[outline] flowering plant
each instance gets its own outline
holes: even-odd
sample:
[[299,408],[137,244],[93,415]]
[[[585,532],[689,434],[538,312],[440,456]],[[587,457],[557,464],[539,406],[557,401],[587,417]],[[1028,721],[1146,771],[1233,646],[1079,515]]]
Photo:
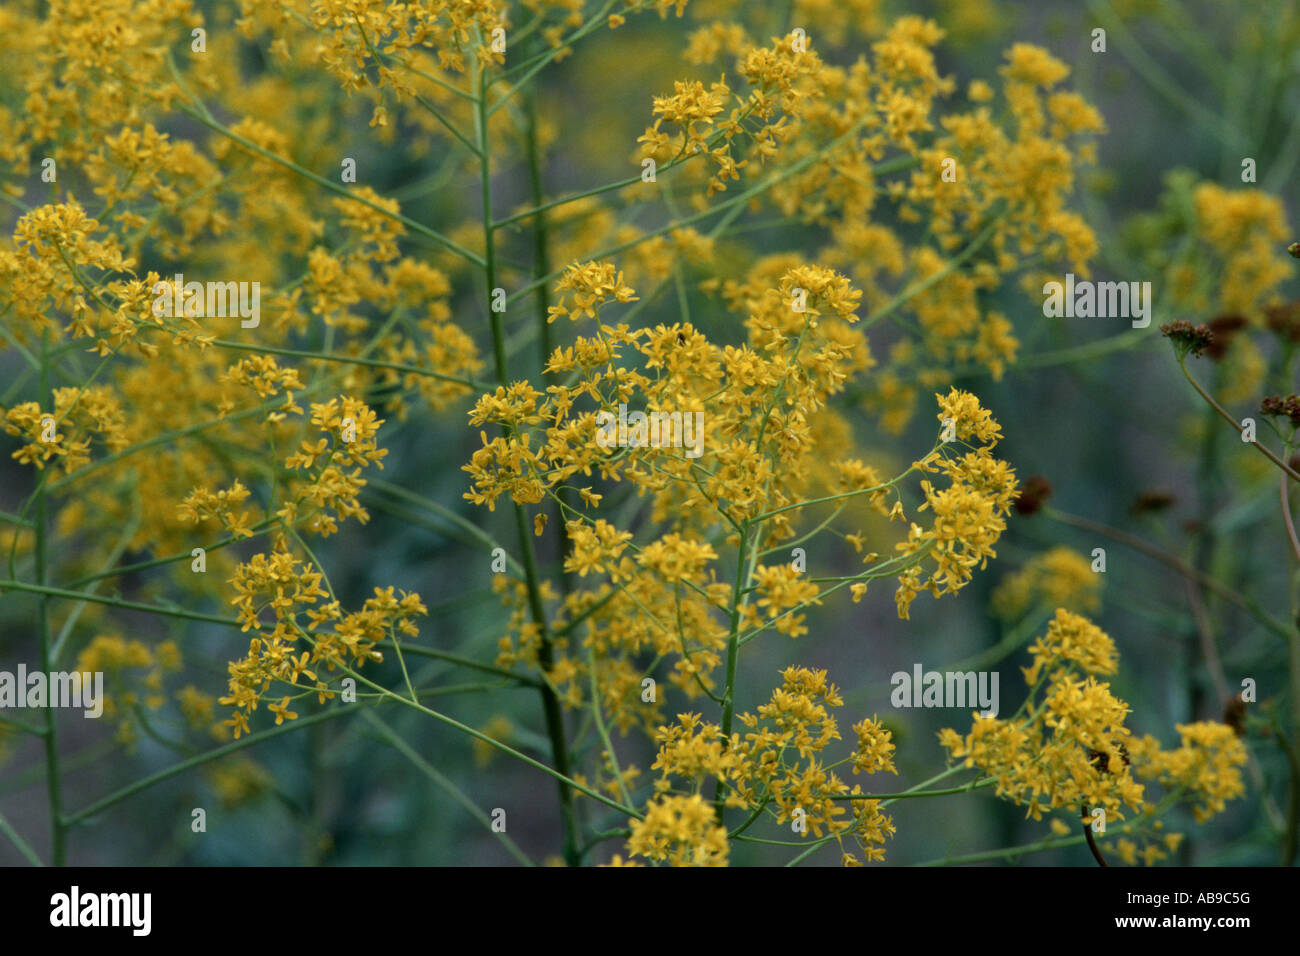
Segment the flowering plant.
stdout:
[[[544,854],[563,863],[708,865],[811,857],[832,844],[845,865],[894,860],[899,809],[965,793],[1022,807],[1038,838],[941,862],[1005,859],[1043,850],[1149,864],[1187,851],[1184,823],[1212,827],[1255,775],[1255,805],[1292,859],[1297,847],[1300,635],[1238,581],[1255,572],[1229,561],[1231,536],[1255,519],[1298,544],[1288,508],[1299,403],[1290,384],[1300,313],[1280,292],[1293,273],[1277,186],[1239,188],[1171,170],[1159,201],[1116,228],[1096,207],[1106,185],[1095,144],[1108,125],[1067,58],[1011,36],[995,2],[940,3],[933,19],[871,0],[795,0],[779,9],[727,0],[276,0],[23,0],[0,9],[0,193],[9,214],[0,255],[0,410],[8,456],[0,521],[2,614],[35,625],[0,649],[53,673],[104,674],[109,745],[138,777],[93,798],[53,700],[34,718],[0,698],[0,758],[43,765],[49,841],[0,817],[0,829],[26,860],[66,862],[73,830],[177,776],[216,814],[284,799],[304,862],[329,859],[342,829],[324,767],[363,756],[366,734],[407,763],[406,790],[428,781],[515,861],[534,862],[509,822],[541,776],[555,784]],[[1156,528],[1145,536],[1052,508],[1035,443],[1051,410],[1018,400],[1009,376],[1105,367],[1160,339],[1157,327],[1089,337],[1041,304],[1044,284],[1115,267],[1155,284],[1173,359],[1203,400],[1200,533],[1184,559]],[[893,670],[907,644],[871,641],[833,669],[818,666],[834,636],[866,625],[960,661],[940,615],[974,607],[967,634],[993,634],[966,674],[1028,654],[1023,695],[1007,715],[970,709],[915,739],[861,661]],[[1154,692],[1120,664],[1135,639],[1131,615],[1100,629],[1106,556],[1040,537],[1044,523],[1127,545],[1177,572],[1188,591],[1147,620],[1191,633],[1181,679],[1196,688],[1179,719],[1165,721]],[[1105,31],[1132,52],[1151,23],[1103,3]],[[295,797],[290,769],[258,759],[263,743],[291,735],[308,749],[279,752],[312,781]],[[1261,480],[1281,478],[1283,523],[1264,524],[1252,504]],[[1281,813],[1260,763],[1286,757],[1291,812]],[[1240,610],[1250,639],[1226,662],[1214,634]],[[1230,456],[1219,417],[1261,451]],[[976,70],[968,51],[995,39],[999,59]],[[1218,372],[1206,389],[1188,367],[1208,354]],[[446,860],[447,833],[419,845],[428,859]],[[1250,400],[1260,408],[1248,425],[1223,406]],[[1291,685],[1268,678],[1279,654],[1290,660]],[[993,570],[1009,537],[1018,569]],[[1235,511],[1225,503],[1227,473],[1242,491]],[[1294,39],[1300,16],[1271,28]],[[586,86],[577,113],[565,85]],[[1254,419],[1274,425],[1274,453]]]

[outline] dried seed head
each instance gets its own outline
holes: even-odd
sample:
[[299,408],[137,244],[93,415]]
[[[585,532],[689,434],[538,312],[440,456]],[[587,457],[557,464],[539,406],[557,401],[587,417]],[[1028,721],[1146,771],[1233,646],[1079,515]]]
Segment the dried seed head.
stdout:
[[1148,489],[1141,492],[1136,498],[1132,506],[1132,513],[1139,514],[1162,511],[1173,505],[1176,501],[1176,497],[1168,490],[1160,489]]
[[1024,516],[1032,515],[1040,510],[1052,493],[1052,485],[1042,474],[1035,474],[1027,478],[1018,497],[1013,505],[1017,514]]
[[1244,316],[1236,314],[1225,314],[1212,319],[1207,325],[1213,337],[1206,350],[1209,356],[1216,361],[1221,361],[1226,354],[1233,338],[1248,324]]
[[1289,302],[1265,307],[1264,312],[1266,323],[1269,329],[1280,337],[1284,337],[1294,343],[1300,343],[1300,299]]
[[1172,341],[1181,358],[1190,353],[1197,357],[1213,343],[1214,335],[1210,328],[1205,324],[1194,326],[1184,319],[1160,326],[1161,333]]
[[1242,736],[1244,732],[1244,721],[1246,710],[1246,705],[1240,695],[1235,695],[1227,704],[1224,712],[1223,723],[1231,727],[1238,736]]
[[1260,414],[1266,416],[1288,417],[1293,427],[1300,427],[1300,397],[1293,394],[1284,398],[1277,395],[1265,397],[1262,401],[1260,407]]

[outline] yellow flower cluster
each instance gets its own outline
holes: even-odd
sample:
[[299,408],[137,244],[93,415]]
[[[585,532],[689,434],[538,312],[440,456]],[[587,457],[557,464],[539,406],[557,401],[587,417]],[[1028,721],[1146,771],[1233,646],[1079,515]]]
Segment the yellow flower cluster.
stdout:
[[324,537],[337,531],[337,518],[354,517],[363,524],[368,520],[368,511],[359,503],[358,495],[366,483],[360,476],[362,467],[375,463],[380,468],[388,450],[378,447],[376,436],[379,426],[383,423],[365,403],[350,396],[311,406],[311,425],[325,435],[314,442],[301,442],[298,452],[285,458],[285,468],[307,472],[306,481],[292,480],[288,484],[288,499],[276,514],[285,522],[295,522],[305,504],[311,508],[307,527]]
[[[246,658],[229,663],[229,691],[219,702],[236,708],[226,724],[234,729],[236,738],[250,731],[248,717],[276,681],[300,690],[298,697],[314,692],[322,703],[336,694],[317,674],[319,667],[353,673],[352,668],[384,657],[375,645],[397,640],[396,633],[409,637],[419,636],[414,617],[428,613],[418,594],[376,588],[360,611],[345,613],[337,600],[321,587],[323,574],[292,556],[281,538],[271,555],[260,553],[238,566],[231,582],[237,596],[233,599],[244,631],[255,630]],[[288,710],[289,696],[267,706],[277,717],[276,724],[299,715]],[[264,622],[260,615],[269,609],[274,622]],[[308,649],[301,649],[299,641],[307,643]]]
[[[1176,312],[1196,315],[1234,317],[1255,328],[1264,326],[1268,309],[1281,304],[1280,286],[1295,274],[1294,262],[1284,253],[1291,234],[1283,204],[1279,198],[1256,188],[1228,189],[1215,182],[1200,181],[1187,170],[1177,170],[1165,176],[1165,187],[1155,211],[1134,217],[1130,232],[1144,264],[1158,274]],[[1229,361],[1242,359],[1241,352],[1250,352],[1250,366],[1265,363],[1248,336],[1239,335],[1226,342]],[[1242,396],[1255,394],[1263,370],[1234,368]]]
[[994,613],[1004,620],[1017,618],[1039,605],[1061,607],[1078,612],[1095,612],[1100,608],[1101,576],[1093,571],[1087,557],[1069,548],[1058,546],[1032,558],[1018,571],[1004,577],[992,593],[991,604]]
[[[1018,712],[1007,719],[977,715],[965,737],[948,727],[939,733],[940,741],[952,757],[981,770],[994,780],[997,794],[1027,808],[1027,816],[1038,820],[1045,810],[1061,808],[1080,813],[1087,824],[1096,810],[1104,810],[1108,827],[1127,833],[1117,847],[1124,860],[1133,862],[1141,843],[1143,860],[1150,865],[1177,847],[1177,834],[1161,834],[1162,822],[1153,819],[1158,810],[1138,778],[1171,786],[1171,798],[1198,802],[1193,811],[1200,822],[1223,810],[1226,802],[1244,792],[1238,768],[1246,759],[1244,748],[1230,727],[1210,722],[1178,727],[1183,746],[1166,752],[1154,737],[1136,738],[1125,724],[1130,708],[1096,678],[1118,670],[1118,656],[1110,636],[1087,619],[1060,607],[1044,636],[1029,648],[1034,663],[1023,670],[1031,694]],[[1125,808],[1138,814],[1132,823],[1117,827],[1125,818]]]
[[[918,560],[900,575],[896,598],[900,617],[907,618],[911,602],[921,590],[927,589],[936,597],[959,590],[969,582],[975,569],[984,567],[996,553],[993,548],[1005,527],[1005,519],[1018,491],[1014,471],[991,453],[1002,433],[988,410],[982,408],[974,396],[954,389],[946,396],[936,395],[940,406],[939,419],[953,440],[942,442],[936,451],[913,467],[946,474],[952,484],[937,490],[928,479],[920,483],[926,499],[920,510],[932,510],[934,523],[928,530],[912,522],[907,540],[896,547],[905,556],[917,556]],[[975,449],[960,456],[948,453],[948,445],[962,444]],[[967,438],[980,443],[977,447],[967,443]]]
[[594,318],[596,314],[596,306],[612,301],[627,302],[636,300],[635,291],[624,283],[622,274],[610,263],[587,262],[571,264],[555,285],[558,292],[572,292],[572,299],[566,296],[548,309],[547,322],[553,322],[555,318],[566,316],[575,321],[583,317]]
[[99,634],[92,639],[77,657],[75,671],[83,673],[104,673],[103,714],[115,721],[115,735],[118,742],[129,746],[133,744],[141,727],[148,729],[148,713],[158,711],[165,703],[164,682],[166,674],[180,672],[184,660],[179,647],[173,640],[166,640],[152,647],[139,640],[126,639],[116,634]]
[[[600,321],[600,308],[633,294],[610,263],[569,267],[563,284],[577,301],[552,307],[554,314],[595,313],[597,332],[553,351],[546,372],[570,378],[543,391],[522,380],[482,395],[470,415],[470,424],[500,426],[464,467],[473,482],[464,498],[493,510],[503,494],[520,507],[556,500],[565,514],[565,569],[585,583],[570,589],[547,625],[557,638],[548,675],[562,701],[575,708],[590,699],[585,655],[570,642],[569,622],[582,618],[582,646],[596,648],[602,696],[614,724],[652,727],[657,712],[613,691],[639,682],[638,656],[648,650],[673,662],[672,681],[690,696],[712,693],[730,631],[748,640],[770,628],[793,638],[809,631],[805,611],[824,602],[822,587],[789,563],[753,563],[740,601],[718,573],[719,554],[710,542],[721,534],[728,545],[769,551],[798,534],[804,500],[860,502],[880,516],[906,517],[894,485],[856,457],[828,458],[816,449],[846,441],[848,424],[830,402],[852,375],[872,363],[864,338],[854,327],[859,294],[842,274],[782,258],[756,266],[749,281],[723,290],[733,307],[746,313],[747,343],[718,347],[688,323],[633,329]],[[991,453],[1002,432],[973,395],[955,390],[940,399],[941,419],[950,419],[955,442],[977,449],[958,457],[943,443],[913,469],[945,473],[953,487],[939,491],[924,481],[925,508],[936,512],[933,531],[915,526],[899,560],[881,561],[875,552],[864,555],[865,570],[843,581],[857,600],[871,578],[899,576],[902,616],[913,592],[927,586],[937,595],[957,591],[992,553],[1015,490],[1014,473]],[[641,544],[606,518],[587,515],[605,496],[594,484],[596,477],[607,483],[628,481],[652,499],[656,531]],[[539,661],[544,633],[521,586],[502,586],[501,592],[513,615],[496,664]],[[659,416],[658,440],[624,442],[614,434],[621,405]],[[537,535],[547,533],[540,507],[532,524]],[[922,577],[927,560],[935,565],[928,582]]]
[[237,480],[230,489],[211,492],[204,488],[197,488],[186,497],[177,512],[181,520],[197,524],[209,519],[219,520],[234,539],[252,537],[249,512],[234,510],[249,497],[249,489]]
[[1236,732],[1225,724],[1203,721],[1186,725],[1180,724],[1175,726],[1182,743],[1177,749],[1164,751],[1153,737],[1147,736],[1134,742],[1132,750],[1134,761],[1141,771],[1169,786],[1183,789],[1194,803],[1193,814],[1198,822],[1204,822],[1225,809],[1227,801],[1244,795],[1244,785],[1239,768],[1247,762],[1247,754]]
[[[166,706],[194,733],[249,735],[259,704],[281,725],[337,695],[347,677],[394,701],[361,671],[418,634],[421,596],[380,584],[349,611],[308,542],[416,493],[366,480],[385,465],[384,422],[454,405],[481,439],[465,465],[465,502],[514,511],[521,539],[506,574],[495,565],[497,668],[542,690],[555,771],[633,814],[625,855],[649,863],[719,866],[758,821],[839,844],[845,864],[881,860],[895,827],[876,798],[838,774],[895,774],[893,734],[875,716],[852,725],[853,749],[832,761],[842,698],[823,670],[789,667],[765,704],[737,712],[737,658],[751,641],[814,634],[839,590],[858,602],[874,580],[893,581],[901,619],[919,593],[955,594],[994,558],[1018,486],[991,411],[952,383],[978,371],[1000,378],[1021,349],[1009,316],[988,306],[1017,275],[1034,297],[1049,269],[1086,275],[1098,241],[1070,202],[1104,120],[1068,83],[1070,67],[1037,45],[1012,44],[995,76],[964,86],[942,71],[944,29],[985,36],[998,16],[990,0],[931,3],[936,18],[885,15],[883,0],[793,0],[775,37],[770,9],[736,0],[646,0],[588,10],[581,0],[290,0],[196,7],[192,0],[52,0],[0,8],[0,57],[15,64],[0,95],[0,190],[18,212],[0,255],[0,333],[23,368],[0,413],[34,493],[0,532],[16,582],[41,594],[83,670],[105,670],[120,740],[129,741]],[[1138,778],[1171,788],[1204,820],[1241,793],[1242,746],[1222,724],[1179,725],[1183,746],[1169,751],[1125,728],[1129,708],[1098,678],[1119,668],[1111,639],[1077,613],[1097,607],[1098,580],[1079,555],[1058,547],[1003,582],[993,605],[1009,618],[1042,604],[1062,607],[1030,652],[1029,701],[1010,719],[977,718],[968,736],[944,731],[944,746],[1032,815],[1101,805],[1115,818],[1152,807]],[[1261,322],[1291,267],[1280,256],[1286,212],[1274,196],[1179,180],[1149,233],[1194,237],[1198,254],[1163,259],[1177,303],[1204,303]],[[640,34],[575,68],[635,78],[643,109],[620,127],[583,115],[584,145],[618,127],[614,183],[548,197],[549,148],[570,134],[564,110],[534,95],[535,76],[582,39],[644,10],[684,16],[693,21],[666,77]],[[164,682],[183,665],[177,643],[121,639],[106,621],[115,605],[240,628],[224,695]],[[190,282],[258,285],[266,317],[251,335],[232,313],[155,315],[154,287],[182,271]],[[937,388],[939,437],[913,464],[859,447],[862,416],[897,434]],[[212,766],[208,783],[233,807],[272,786],[264,768],[239,759]],[[802,246],[738,241],[731,224],[764,206],[806,229]],[[658,778],[631,797],[642,771],[615,756],[609,728],[651,736]],[[1178,842],[1125,828],[1120,858],[1157,860]],[[532,732],[512,716],[488,719],[475,756]],[[138,573],[150,578],[132,598],[65,592]],[[835,561],[828,539],[849,543],[863,565],[835,578],[807,566]],[[216,619],[159,596],[179,591],[187,603],[234,607],[235,618]],[[464,306],[487,279],[489,320],[477,327]],[[635,321],[654,307],[672,284],[680,317]],[[868,336],[887,320],[902,331],[874,355]],[[719,705],[719,721],[685,710],[678,695]],[[589,710],[575,740],[565,740],[565,710]],[[1266,359],[1235,345],[1239,369],[1266,371]],[[497,188],[526,167],[530,188]],[[542,367],[520,375],[522,356],[541,354]],[[480,379],[489,333],[495,374]],[[535,294],[536,323],[516,315]],[[463,183],[479,195],[463,218]]]
[[1118,666],[1118,656],[1113,643],[1107,634],[1084,617],[1058,608],[1055,618],[1049,623],[1047,633],[1030,646],[1029,651],[1033,656],[1032,666],[1022,669],[1026,682],[1032,686],[1037,684],[1041,676],[1046,675],[1054,679],[1071,666],[1077,666],[1092,674],[1114,674]]
[[[735,22],[713,21],[692,33],[686,61],[705,67],[731,54],[748,91],[735,92],[726,79],[676,81],[672,94],[653,98],[654,123],[640,138],[643,157],[682,167],[673,178],[705,185],[697,206],[745,174],[758,181],[777,152],[791,165],[769,189],[773,200],[784,213],[827,225],[833,241],[817,255],[827,265],[848,267],[880,315],[899,307],[886,283],[910,276],[908,309],[915,314],[921,337],[897,343],[886,369],[866,389],[892,429],[901,429],[910,416],[920,386],[949,382],[953,366],[974,362],[999,377],[1017,354],[1018,342],[1006,315],[986,309],[980,300],[1033,253],[1085,276],[1097,242],[1085,222],[1065,205],[1074,188],[1076,167],[1094,161],[1090,138],[1106,129],[1100,114],[1076,93],[1059,87],[1071,71],[1040,47],[1021,43],[1010,47],[1001,71],[1004,109],[994,113],[995,90],[982,80],[971,83],[968,109],[937,110],[957,85],[937,69],[934,49],[945,33],[934,21],[908,15],[883,24],[874,3],[863,3],[856,28],[871,41],[870,56],[847,68],[824,63],[812,47],[815,38],[798,32],[755,46],[740,9]],[[931,242],[910,248],[871,212],[883,196],[896,204],[900,221],[926,221]],[[816,26],[817,41],[839,42],[849,10],[802,4]],[[1025,275],[1025,289],[1036,296],[1043,273]],[[910,180],[884,180],[887,174],[911,169]],[[970,268],[958,268],[953,256],[975,257]],[[709,156],[708,164],[691,162],[697,154]]]
[[4,411],[5,430],[9,435],[26,438],[29,442],[11,455],[22,464],[31,464],[42,470],[47,462],[58,459],[65,474],[70,474],[89,463],[92,440],[99,439],[111,454],[127,446],[121,402],[113,391],[104,387],[58,388],[53,390],[53,410],[45,413],[36,402],[25,402]]
[[[495,29],[508,27],[508,6],[489,0],[443,0],[420,4],[380,2],[376,0],[302,0],[277,6],[273,11],[261,11],[258,4],[241,0],[245,30],[251,35],[257,25],[270,25],[278,43],[285,49],[294,40],[302,41],[304,32],[315,40],[310,60],[336,77],[345,91],[362,91],[371,84],[369,69],[373,66],[380,85],[391,88],[400,96],[416,92],[404,77],[436,54],[437,68],[460,72],[466,71],[465,54],[498,63],[505,62],[501,53],[493,51],[490,38]],[[398,72],[392,66],[400,65],[409,72]]]
[[[655,735],[660,747],[652,769],[660,770],[654,801],[700,799],[699,790],[710,777],[725,789],[724,804],[750,813],[750,823],[766,814],[777,824],[788,824],[795,833],[821,837],[825,829],[843,848],[845,838],[852,839],[866,860],[883,860],[885,840],[895,832],[891,819],[880,811],[880,801],[863,794],[860,786],[846,784],[818,755],[841,736],[831,710],[844,702],[824,671],[792,666],[782,672],[783,683],[755,713],[737,713],[736,718],[749,732],[725,737],[718,725],[700,720],[699,714],[679,713],[676,724],[660,727]],[[895,773],[891,734],[874,717],[853,726],[858,743],[848,759],[855,773]],[[860,862],[853,851],[841,851],[846,866]],[[727,840],[727,831],[708,831],[708,838]],[[628,852],[640,852],[629,838]],[[711,822],[717,822],[712,808],[708,807]]]
[[1222,263],[1222,280],[1217,307],[1224,312],[1255,312],[1261,304],[1271,304],[1276,288],[1293,274],[1293,266],[1280,250],[1291,235],[1282,203],[1278,197],[1253,189],[1229,190],[1209,182],[1198,185],[1194,195],[1198,236]]
[[725,829],[718,824],[712,807],[697,794],[686,796],[668,795],[654,798],[647,806],[644,820],[631,820],[627,848],[629,854],[676,866],[727,866],[729,848]]

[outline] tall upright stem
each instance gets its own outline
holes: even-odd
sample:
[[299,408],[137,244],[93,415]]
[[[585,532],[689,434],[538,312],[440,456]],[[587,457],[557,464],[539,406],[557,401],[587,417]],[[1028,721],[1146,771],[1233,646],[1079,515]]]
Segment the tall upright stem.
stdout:
[[[503,386],[509,385],[502,314],[492,307],[494,291],[497,287],[495,243],[491,193],[491,166],[488,121],[486,65],[480,62],[475,69],[475,110],[476,144],[479,154],[484,242],[484,267],[497,382]],[[514,512],[526,581],[530,612],[540,636],[539,665],[544,673],[553,666],[553,644],[542,602],[536,560],[526,514],[522,506],[515,502]],[[559,700],[549,682],[543,681],[540,691],[555,770],[564,778],[570,777],[568,750]],[[563,856],[568,865],[577,866],[581,861],[572,791],[566,782],[558,781],[558,787],[565,834]]]
[[[541,149],[538,136],[536,99],[535,90],[530,87],[525,98],[527,155],[532,203],[540,210],[533,218],[534,253],[533,268],[534,281],[542,279],[550,273],[550,260],[548,246],[548,228],[546,212],[540,208],[544,203],[545,192],[542,178]],[[543,371],[554,347],[550,330],[549,313],[550,304],[549,285],[543,280],[536,289],[536,320],[538,324]],[[558,548],[561,560],[570,552],[569,535],[562,504],[566,503],[564,488],[557,488],[555,492],[560,503],[556,509]],[[561,594],[566,597],[570,592],[569,576],[560,570]],[[547,377],[548,385],[559,385],[559,376],[553,373]]]
[[[44,737],[47,778],[47,789],[51,831],[51,863],[59,867],[66,862],[66,830],[62,813],[62,800],[56,713],[53,699],[47,699],[45,711],[45,730]],[[47,559],[48,492],[43,475],[35,489],[34,516],[34,552],[36,581],[40,587],[48,584]],[[49,619],[49,594],[40,594],[37,601],[37,627],[40,643],[41,666],[48,679],[51,675],[53,659]],[[40,359],[40,400],[43,404],[50,393],[48,345],[48,329],[42,335]]]
[[[746,562],[750,531],[750,519],[743,522],[737,554],[737,566],[732,595],[724,693],[723,697],[721,730],[724,746],[729,746],[734,712],[735,681],[738,655],[742,589],[746,586]],[[715,789],[715,810],[719,823],[722,823],[724,806],[724,783],[719,779]]]

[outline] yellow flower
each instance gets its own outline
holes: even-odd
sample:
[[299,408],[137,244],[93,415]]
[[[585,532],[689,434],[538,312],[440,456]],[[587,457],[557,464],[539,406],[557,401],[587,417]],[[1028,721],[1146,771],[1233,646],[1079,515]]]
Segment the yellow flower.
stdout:
[[631,819],[629,823],[631,834],[627,840],[628,855],[641,856],[656,862],[666,862],[674,866],[727,866],[729,847],[725,828],[718,824],[712,806],[696,794],[689,796],[663,796],[653,798],[647,806],[644,820]]

